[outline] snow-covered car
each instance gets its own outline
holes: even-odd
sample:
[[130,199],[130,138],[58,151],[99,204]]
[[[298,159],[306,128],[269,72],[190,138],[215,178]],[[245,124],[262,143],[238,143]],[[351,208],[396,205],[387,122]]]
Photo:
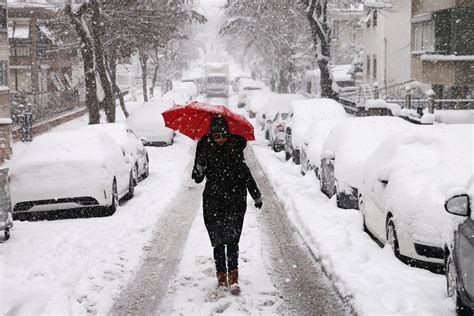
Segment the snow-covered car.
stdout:
[[240,75],[242,76],[237,76],[233,78],[232,83],[232,88],[234,92],[236,92],[238,91],[239,83],[240,80],[245,78],[246,79],[252,79],[251,76],[245,75]]
[[21,218],[27,213],[69,209],[80,209],[94,207],[102,207],[104,215],[110,215],[114,213],[118,205],[118,200],[122,198],[131,198],[134,192],[133,173],[133,163],[109,135],[100,131],[73,130],[68,131],[44,134],[34,139],[24,152],[13,160],[10,171],[11,181],[11,195],[14,218]]
[[114,140],[129,157],[133,162],[134,167],[133,172],[135,184],[149,176],[149,159],[147,151],[139,138],[135,135],[131,129],[124,124],[118,123],[110,123],[108,124],[101,124],[89,125],[83,128],[86,130],[99,130],[104,132],[114,139]]
[[173,104],[166,100],[154,100],[144,104],[140,107],[134,110],[127,119],[127,125],[143,143],[144,145],[157,146],[167,146],[172,144],[175,134],[173,130],[165,126],[165,124],[161,113],[174,106]]
[[358,200],[359,195],[358,191],[362,183],[363,176],[362,165],[382,141],[387,137],[410,128],[414,125],[400,118],[394,117],[362,117],[360,118],[347,118],[335,125],[327,137],[322,148],[320,170],[320,179],[321,191],[329,197],[336,195],[337,205],[341,208],[345,208],[358,209],[359,205]]
[[173,83],[173,87],[172,91],[175,92],[179,92],[186,96],[189,102],[198,95],[198,89],[195,83],[193,82],[187,82],[177,81]]
[[386,138],[367,160],[362,168],[364,177],[359,193],[359,208],[363,217],[365,228],[382,243],[391,245],[395,254],[405,262],[442,268],[445,256],[444,246],[447,233],[454,231],[462,218],[447,213],[444,209],[446,198],[456,188],[463,187],[473,179],[474,129],[473,125],[461,125],[453,126],[447,125],[415,126],[410,130]]
[[301,173],[304,175],[313,170],[317,178],[320,179],[320,168],[322,147],[326,139],[332,128],[344,118],[326,118],[328,119],[315,120],[307,130],[304,136],[304,142],[301,149],[300,162]]
[[304,136],[307,130],[314,120],[319,120],[329,118],[346,117],[347,115],[342,105],[333,99],[321,98],[314,98],[316,99],[296,100],[291,102],[289,113],[289,117],[286,124],[285,135],[285,157],[287,161],[292,157],[295,164],[300,164],[300,156],[301,150],[304,144]]
[[466,191],[463,187],[461,190],[454,189],[451,195],[447,196],[445,208],[448,213],[462,217],[462,223],[454,230],[454,234],[445,247],[445,270],[447,282],[448,296],[454,297],[456,304],[456,308],[459,314],[463,313],[468,314],[469,312],[474,313],[474,216],[473,211],[474,176],[470,182],[470,190]]
[[247,94],[252,91],[259,90],[263,90],[265,89],[265,85],[264,83],[260,81],[247,78],[241,78],[238,82],[237,92],[238,94],[238,102],[237,104],[238,108],[242,108],[246,106],[247,100]]
[[269,140],[269,145],[276,151],[284,150],[286,120],[288,120],[290,105],[293,100],[301,100],[306,98],[302,95],[298,94],[278,94],[274,93],[270,98],[267,105],[263,111],[263,113],[267,119],[265,122],[264,128],[265,138]]
[[173,106],[184,105],[190,102],[191,99],[188,94],[182,91],[176,90],[173,89],[165,93],[161,98],[162,100],[171,102]]
[[270,91],[264,90],[255,90],[248,93],[247,100],[247,110],[250,118],[257,118],[257,124],[261,127],[263,127],[262,109],[267,105],[271,97],[274,93]]

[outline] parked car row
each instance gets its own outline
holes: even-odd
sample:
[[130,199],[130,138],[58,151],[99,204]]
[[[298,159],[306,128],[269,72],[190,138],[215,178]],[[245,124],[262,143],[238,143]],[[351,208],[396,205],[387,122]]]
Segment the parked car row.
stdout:
[[350,117],[346,115],[341,105],[332,100],[321,99],[289,100],[289,106],[277,109],[271,101],[267,104],[273,111],[262,111],[266,114],[271,113],[280,118],[286,114],[283,130],[279,120],[266,122],[269,144],[274,150],[276,142],[271,138],[271,129],[278,127],[285,134],[284,141],[276,143],[284,147],[287,160],[292,158],[294,163],[300,164],[302,174],[313,172],[319,180],[321,191],[329,197],[335,196],[338,207],[346,209],[359,209],[363,218],[364,228],[378,243],[391,246],[395,255],[406,263],[438,272],[445,271],[448,283],[448,294],[455,297],[459,309],[469,310],[474,307],[474,224],[472,210],[474,190],[474,125],[470,124],[424,126],[412,124],[400,118],[390,116]]

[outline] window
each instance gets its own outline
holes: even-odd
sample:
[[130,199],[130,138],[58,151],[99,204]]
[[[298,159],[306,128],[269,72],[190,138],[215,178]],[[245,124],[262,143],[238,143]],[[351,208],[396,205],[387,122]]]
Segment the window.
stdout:
[[8,85],[7,78],[7,62],[5,61],[0,61],[0,86],[6,86]]
[[5,6],[0,6],[0,29],[7,29],[7,10]]
[[377,59],[376,55],[374,55],[372,56],[373,60],[373,79],[376,80],[377,78]]
[[26,57],[30,56],[30,47],[28,46],[23,46],[15,45],[13,46],[12,47],[12,56],[17,57]]
[[412,51],[434,51],[434,25],[433,21],[424,21],[417,23],[413,24],[412,37]]
[[370,55],[367,55],[366,60],[366,78],[369,79],[370,77],[370,68],[371,70],[370,64],[371,60],[370,62]]

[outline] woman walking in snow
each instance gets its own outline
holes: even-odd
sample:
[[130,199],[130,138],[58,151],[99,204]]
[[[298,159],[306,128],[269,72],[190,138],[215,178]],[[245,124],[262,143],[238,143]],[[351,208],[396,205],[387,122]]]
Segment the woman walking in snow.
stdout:
[[217,273],[218,287],[230,287],[231,293],[237,295],[241,292],[238,283],[238,270],[239,242],[246,210],[247,189],[253,199],[257,208],[262,208],[262,199],[261,194],[245,162],[243,151],[246,145],[246,140],[238,135],[230,134],[226,119],[220,115],[214,115],[211,121],[209,132],[200,139],[197,146],[194,167],[192,173],[192,177],[197,183],[201,183],[206,177],[207,179],[203,195],[203,209],[204,221],[213,247],[214,259]]

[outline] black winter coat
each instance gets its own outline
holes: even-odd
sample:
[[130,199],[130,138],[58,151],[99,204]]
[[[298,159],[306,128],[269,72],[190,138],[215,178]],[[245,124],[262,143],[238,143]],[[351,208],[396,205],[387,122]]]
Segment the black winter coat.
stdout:
[[255,201],[261,198],[261,194],[245,162],[243,151],[246,146],[246,141],[243,137],[236,135],[230,135],[224,145],[220,146],[214,142],[208,133],[201,138],[197,145],[195,161],[192,177],[198,184],[206,178],[207,179],[203,195],[203,204],[204,220],[213,246],[239,242],[246,208],[247,189]]

